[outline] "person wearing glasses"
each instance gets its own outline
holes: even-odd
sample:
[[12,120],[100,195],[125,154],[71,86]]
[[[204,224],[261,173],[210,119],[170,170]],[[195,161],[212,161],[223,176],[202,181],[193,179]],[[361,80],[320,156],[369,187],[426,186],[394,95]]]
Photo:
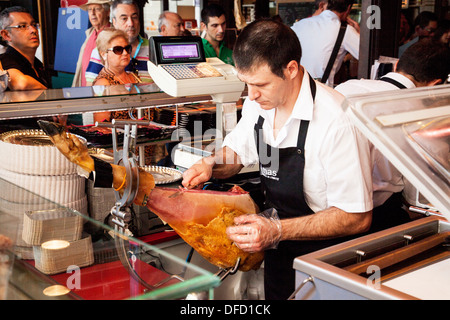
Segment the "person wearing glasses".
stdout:
[[[114,0],[111,5],[111,20],[114,28],[125,32],[132,47],[131,58],[127,67],[126,68],[127,71],[131,71],[138,75],[143,82],[149,83],[153,82],[148,72],[147,65],[149,58],[149,41],[139,35],[140,27],[139,15],[140,13],[138,5],[132,0]],[[86,81],[87,85],[91,85],[103,67],[98,49],[94,49],[86,72]]]
[[[93,86],[102,85],[106,86],[141,83],[141,79],[133,72],[125,70],[128,65],[132,51],[132,47],[129,43],[127,34],[124,31],[115,29],[106,29],[100,33],[96,42],[101,59],[104,66],[94,81]],[[120,111],[102,112],[94,113],[94,121],[102,122],[105,121],[111,121],[111,119],[131,119],[128,110],[118,110]],[[152,145],[144,146],[144,156],[146,165],[155,164],[155,161],[152,162],[157,153],[159,158],[163,157],[164,150]],[[143,118],[148,119],[148,113],[145,109]],[[117,90],[122,90],[122,88],[117,88]],[[137,118],[137,113],[133,115]]]
[[93,50],[96,46],[96,40],[100,32],[104,29],[110,27],[109,17],[110,11],[110,4],[111,0],[89,0],[88,2],[80,6],[81,9],[87,11],[88,13],[89,20],[92,26],[85,31],[86,38],[80,49],[78,60],[74,77],[72,87],[86,86],[85,73]]
[[40,43],[39,36],[39,25],[27,9],[19,6],[15,6],[4,9],[0,14],[0,33],[2,37],[8,44],[6,51],[0,57],[0,61],[4,69],[8,72],[10,81],[8,86],[10,90],[31,90],[51,88],[51,78],[44,68],[43,64],[35,55]]
[[427,38],[433,37],[435,31],[436,31],[438,24],[438,20],[437,16],[433,12],[427,11],[423,11],[415,18],[414,23],[414,32],[406,43],[399,47],[399,53],[398,57],[400,58],[405,51],[412,45],[422,39]]
[[[128,65],[130,60],[131,46],[128,41],[127,35],[122,30],[106,29],[99,34],[96,42],[97,48],[99,52],[103,67],[96,78],[93,82],[93,85],[104,85],[104,86],[135,83],[140,83],[141,81],[139,77],[132,72],[125,71],[125,69]],[[94,121],[109,121],[113,118],[122,118],[123,114],[127,119],[127,112],[122,111],[100,112],[94,114]]]
[[129,44],[127,35],[122,30],[108,29],[102,32],[98,37],[96,43],[102,61],[103,67],[94,81],[92,85],[110,85],[136,83],[140,83],[141,81],[137,75],[130,71],[126,71],[125,69],[128,65],[130,61],[130,55],[132,51],[132,46]]

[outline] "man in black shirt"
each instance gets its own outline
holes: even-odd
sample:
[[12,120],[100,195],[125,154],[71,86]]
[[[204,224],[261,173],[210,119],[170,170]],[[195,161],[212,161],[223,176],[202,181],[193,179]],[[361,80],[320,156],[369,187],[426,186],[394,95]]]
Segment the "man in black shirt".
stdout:
[[3,10],[0,14],[0,33],[3,39],[9,43],[5,53],[0,56],[0,60],[4,70],[8,71],[10,79],[9,88],[12,90],[23,90],[46,89],[51,87],[50,77],[47,74],[42,63],[35,55],[40,42],[39,37],[39,26],[35,21],[31,14],[23,7],[15,6]]

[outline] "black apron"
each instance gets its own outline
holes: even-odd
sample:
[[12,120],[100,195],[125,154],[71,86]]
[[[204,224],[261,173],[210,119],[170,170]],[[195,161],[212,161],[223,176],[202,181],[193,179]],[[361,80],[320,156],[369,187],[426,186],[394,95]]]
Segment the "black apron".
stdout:
[[[265,208],[276,208],[280,219],[290,218],[313,214],[314,212],[310,209],[305,200],[303,190],[303,175],[305,163],[304,148],[308,129],[309,121],[302,120],[300,125],[297,143],[297,147],[281,148],[274,148],[264,143],[262,136],[262,130],[264,119],[260,116],[255,126],[255,137],[260,163],[260,172],[262,191],[265,197]],[[310,241],[281,241],[276,249],[265,250],[264,274],[265,298],[271,300],[287,299],[293,292],[295,288],[295,272],[293,268],[293,261],[297,257],[350,239],[346,237],[337,239]],[[314,101],[316,90],[315,81],[309,76],[311,92]],[[267,161],[278,152],[278,161]]]

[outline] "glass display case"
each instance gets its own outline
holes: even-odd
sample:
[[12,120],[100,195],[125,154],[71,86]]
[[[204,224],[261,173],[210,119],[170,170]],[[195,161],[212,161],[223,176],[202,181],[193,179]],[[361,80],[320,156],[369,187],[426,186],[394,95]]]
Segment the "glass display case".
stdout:
[[[76,210],[63,206],[39,196],[0,178],[0,185],[3,192],[0,201],[1,236],[11,240],[10,248],[15,255],[15,259],[9,258],[9,263],[15,263],[13,268],[5,266],[4,279],[9,278],[9,285],[6,291],[6,299],[92,299],[96,300],[123,299],[182,299],[193,293],[206,292],[208,298],[213,298],[213,288],[219,285],[219,279],[213,274],[144,242],[107,225],[103,224]],[[163,267],[170,263],[170,271]],[[95,232],[85,232],[95,228]],[[10,232],[5,232],[6,226]],[[5,224],[9,220],[9,225]]]
[[[111,224],[103,217],[99,219],[91,215],[86,193],[89,189],[89,181],[77,175],[73,168],[46,160],[40,153],[31,156],[26,149],[28,143],[17,143],[18,147],[2,153],[9,153],[0,166],[0,264],[0,295],[7,299],[181,299],[194,295],[209,299],[214,298],[214,289],[220,285],[220,278],[215,274],[185,259],[168,252],[155,242],[141,238]],[[53,89],[41,91],[15,92],[5,92],[1,94],[0,115],[0,125],[3,133],[8,132],[8,125],[12,122],[20,123],[23,119],[71,115],[84,115],[90,112],[164,107],[209,101],[211,96],[202,96],[173,98],[160,91],[156,85],[119,85],[121,86]],[[159,237],[167,241],[180,238],[169,228],[164,228]],[[102,193],[93,202],[100,203],[107,196]],[[110,211],[114,203],[114,197],[108,201]],[[167,140],[157,138],[155,143],[163,143]],[[31,130],[27,134],[37,134]]]
[[132,84],[128,85],[98,86],[40,90],[22,91],[9,91],[3,92],[0,96],[0,120],[55,115],[77,114],[91,112],[135,109],[150,107],[167,106],[193,102],[210,101],[212,97],[207,95],[190,97],[172,97],[164,93],[154,84]]
[[424,215],[420,218],[410,222],[296,258],[293,265],[296,270],[296,299],[419,299],[448,300],[450,296],[450,278],[448,272],[450,264],[449,242],[450,238],[450,181],[449,177],[450,145],[450,85],[438,86],[356,96],[348,99],[347,110],[361,131],[402,174],[423,197],[412,197],[412,200],[421,200],[411,204],[423,210]]

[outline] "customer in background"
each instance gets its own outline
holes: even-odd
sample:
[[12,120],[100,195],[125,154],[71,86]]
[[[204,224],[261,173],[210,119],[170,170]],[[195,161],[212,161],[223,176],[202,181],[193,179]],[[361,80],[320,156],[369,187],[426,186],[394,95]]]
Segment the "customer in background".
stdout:
[[[129,37],[124,31],[113,29],[106,29],[99,34],[96,44],[101,57],[101,61],[104,66],[94,81],[92,85],[102,85],[107,86],[142,83],[141,79],[135,73],[125,70],[128,65],[130,60],[131,46],[128,41]],[[155,164],[164,156],[164,147],[159,145],[150,145],[144,147],[144,161],[146,165]],[[119,110],[121,111],[101,112],[94,113],[94,121],[110,121],[113,119],[130,119],[130,115],[128,111]],[[150,119],[146,109],[144,112],[144,119]],[[137,119],[137,113],[132,116]]]
[[[158,22],[158,29],[161,36],[181,36],[192,35],[189,30],[185,29],[183,19],[176,13],[168,11],[164,11],[159,17]],[[166,150],[163,150],[164,155],[166,152],[167,154],[164,158],[160,159],[157,165],[162,166],[171,167],[175,166],[172,160],[172,152],[174,148],[179,142],[172,142],[170,143],[166,143],[165,146]],[[159,149],[162,147],[156,144],[155,148]]]
[[139,77],[132,72],[125,70],[129,63],[132,49],[130,44],[129,44],[127,35],[121,30],[112,29],[108,29],[103,31],[97,39],[96,44],[98,50],[102,61],[103,67],[94,81],[92,85],[110,85],[136,83],[140,83],[141,81]]
[[403,12],[400,13],[399,33],[399,46],[400,46],[406,43],[409,39],[411,26],[408,20]]
[[399,59],[405,51],[405,50],[415,43],[422,39],[432,37],[437,28],[438,24],[438,19],[436,15],[432,12],[428,11],[423,11],[418,15],[414,21],[413,28],[414,33],[410,36],[409,40],[399,47]]
[[[347,22],[354,0],[329,0],[327,7],[321,14],[308,18],[303,19],[295,23],[292,27],[299,39],[302,49],[302,58],[301,63],[311,75],[314,79],[319,79],[330,86],[334,86],[334,76],[341,66],[347,53],[350,53],[355,59],[359,59],[359,51],[360,37],[359,33],[352,24]],[[335,61],[330,64],[332,66],[328,76],[324,74],[331,57],[340,29],[341,25],[346,26],[342,42],[338,49],[337,55]]]
[[93,49],[96,47],[96,40],[100,32],[105,28],[109,28],[110,26],[109,17],[111,0],[88,0],[88,2],[80,6],[81,9],[87,11],[90,23],[92,26],[86,30],[86,39],[81,46],[74,77],[72,85],[73,87],[86,86],[86,82],[85,73],[89,63]]
[[8,44],[6,52],[0,56],[0,60],[3,66],[4,70],[8,71],[10,79],[9,90],[30,90],[51,88],[51,77],[45,69],[43,63],[35,55],[40,43],[39,36],[39,25],[27,9],[19,6],[14,6],[3,10],[0,14],[0,33],[2,37]]
[[[385,91],[431,86],[444,83],[450,73],[450,49],[442,43],[430,39],[426,39],[416,43],[408,48],[399,60],[395,72],[390,72],[378,80],[351,80],[339,85],[335,89],[347,97],[354,95]],[[415,191],[396,168],[370,143],[371,155],[373,166],[373,188],[374,192],[373,199],[374,205],[371,232],[378,231],[410,221],[409,214],[403,208],[403,196],[408,203],[415,204]]]
[[225,12],[221,6],[215,4],[211,4],[203,9],[201,12],[201,30],[204,32],[205,36],[202,40],[206,58],[217,57],[224,62],[228,64],[234,65],[231,49],[227,47],[224,41],[227,24],[227,20],[225,14]]
[[442,20],[438,22],[438,27],[435,32],[432,38],[434,40],[439,41],[444,44],[448,46],[450,45],[450,20]]
[[158,22],[158,29],[161,36],[184,36],[185,29],[183,19],[176,13],[168,11],[164,11],[159,17]]
[[[104,66],[94,81],[92,85],[106,85],[104,86],[133,83],[139,83],[142,81],[134,73],[125,71],[125,69],[129,63],[130,60],[131,46],[128,41],[128,37],[122,30],[106,29],[97,37],[96,45],[100,55],[103,66]],[[127,115],[127,112],[120,111],[118,112],[112,111],[114,112],[100,112],[94,114],[94,121],[109,121],[113,118],[116,118],[124,113]]]
[[[142,82],[150,83],[153,82],[148,72],[147,63],[149,59],[149,41],[141,36],[139,35],[140,29],[140,23],[139,19],[140,13],[138,5],[132,0],[114,0],[111,5],[111,19],[114,28],[125,32],[132,47],[130,62],[126,68],[126,71],[131,71],[138,75]],[[92,85],[92,83],[103,67],[98,50],[94,48],[86,73],[86,79],[87,85]]]

